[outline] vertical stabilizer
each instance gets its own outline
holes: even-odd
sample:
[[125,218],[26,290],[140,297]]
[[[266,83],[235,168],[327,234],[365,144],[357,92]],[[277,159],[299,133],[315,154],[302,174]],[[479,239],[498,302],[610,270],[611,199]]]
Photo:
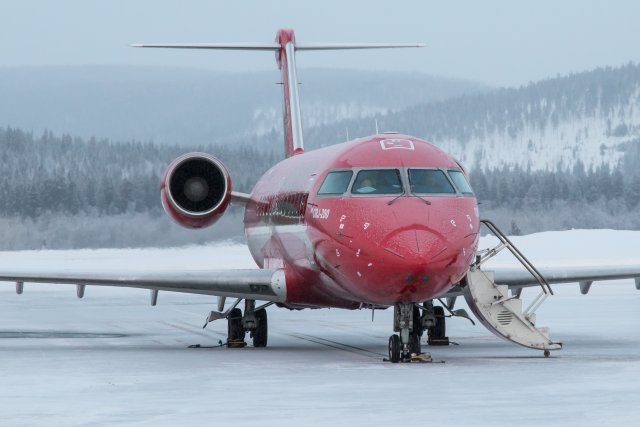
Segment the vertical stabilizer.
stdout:
[[315,51],[365,49],[392,48],[423,47],[421,44],[359,43],[296,43],[293,29],[280,29],[277,33],[275,42],[267,43],[200,43],[178,44],[134,44],[133,47],[154,48],[199,49],[264,51],[275,51],[278,66],[281,71],[283,91],[283,116],[285,151],[285,156],[289,157],[304,152],[302,125],[295,56],[296,51]]
[[276,36],[276,43],[280,44],[280,49],[276,53],[276,59],[278,66],[281,71],[283,90],[283,119],[284,131],[285,153],[286,157],[302,153],[304,150],[302,124],[295,57],[295,35],[293,29],[280,29]]

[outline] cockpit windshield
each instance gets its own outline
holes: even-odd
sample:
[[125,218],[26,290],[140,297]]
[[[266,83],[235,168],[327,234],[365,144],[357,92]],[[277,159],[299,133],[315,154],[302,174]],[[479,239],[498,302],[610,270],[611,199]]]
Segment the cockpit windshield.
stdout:
[[318,192],[318,195],[340,195],[346,192],[347,190],[353,174],[353,172],[349,170],[340,170],[338,171],[333,171],[328,173]]
[[462,172],[457,170],[449,170],[448,173],[454,183],[460,192],[467,195],[473,194],[473,190]]
[[456,191],[444,172],[438,169],[409,169],[408,174],[412,193],[417,194],[455,194]]
[[[318,196],[331,197],[337,197],[348,196],[349,191],[351,195],[400,195],[404,194],[427,195],[473,195],[473,192],[463,172],[456,169],[418,168],[388,169],[358,169],[354,170],[340,169],[329,171],[317,192]],[[410,190],[404,191],[403,187],[408,182]]]
[[363,195],[376,195],[384,194],[393,195],[403,193],[400,171],[396,169],[377,169],[375,170],[363,170],[359,171],[352,187],[352,194]]

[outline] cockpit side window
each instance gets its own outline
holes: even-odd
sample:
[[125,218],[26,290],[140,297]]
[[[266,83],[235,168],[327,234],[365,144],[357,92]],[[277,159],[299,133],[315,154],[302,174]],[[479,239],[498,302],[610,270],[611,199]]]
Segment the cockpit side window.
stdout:
[[353,172],[349,170],[344,170],[340,171],[333,171],[328,173],[321,186],[317,194],[320,195],[340,195],[344,194],[347,190],[353,174]]
[[454,183],[458,189],[462,194],[471,195],[473,194],[473,190],[462,172],[457,170],[449,170],[448,173]]
[[400,173],[398,169],[379,169],[377,170],[362,170],[358,172],[352,188],[352,194],[365,195],[373,195],[387,194],[391,195],[403,193]]
[[456,190],[447,178],[445,173],[441,170],[435,169],[409,169],[408,174],[411,187],[411,192],[415,194],[455,194]]

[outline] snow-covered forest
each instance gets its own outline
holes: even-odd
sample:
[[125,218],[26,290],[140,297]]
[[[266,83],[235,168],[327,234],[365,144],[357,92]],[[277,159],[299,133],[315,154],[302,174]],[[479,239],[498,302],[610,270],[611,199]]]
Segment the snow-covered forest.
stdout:
[[[21,130],[6,128],[0,130],[0,146],[2,150],[0,169],[4,182],[0,189],[0,247],[8,249],[31,248],[44,246],[59,248],[129,246],[161,246],[202,242],[222,238],[238,238],[241,234],[241,211],[232,208],[220,223],[205,231],[184,230],[171,222],[162,211],[159,198],[159,182],[165,166],[186,148],[149,143],[85,140],[46,133],[37,137]],[[640,201],[640,175],[633,166],[640,161],[639,143],[626,153],[621,165],[611,169],[606,165],[587,169],[579,162],[572,170],[554,171],[535,171],[504,167],[492,170],[472,169],[471,180],[479,199],[483,216],[494,219],[507,230],[514,234],[553,229],[610,227],[640,230],[640,217],[636,214]],[[259,147],[197,146],[188,149],[211,152],[220,157],[230,168],[235,189],[249,192],[259,176],[278,160],[278,154]]]
[[218,226],[205,232],[184,229],[172,223],[162,210],[159,197],[160,179],[167,164],[184,151],[205,151],[214,153],[226,163],[234,173],[233,188],[243,191],[250,190],[256,178],[277,160],[276,155],[248,146],[232,149],[220,145],[184,147],[136,142],[112,142],[104,140],[74,138],[68,135],[54,136],[50,131],[36,137],[30,132],[9,128],[0,128],[0,171],[3,181],[0,191],[0,248],[9,249],[39,248],[45,246],[52,248],[165,246],[199,243],[224,238],[239,238],[242,233],[242,218],[239,209],[230,208]]
[[[471,172],[471,181],[480,202],[481,216],[492,219],[511,234],[575,228],[611,228],[640,229],[640,170],[640,65],[629,64],[623,67],[603,69],[547,80],[516,89],[502,89],[480,94],[470,94],[377,115],[382,130],[395,130],[425,138],[458,157]],[[221,222],[206,231],[185,230],[172,223],[162,211],[159,196],[159,183],[165,167],[174,158],[185,151],[204,151],[216,155],[230,168],[234,189],[248,193],[260,175],[281,158],[281,135],[274,131],[256,133],[238,139],[234,136],[216,139],[219,144],[193,145],[83,138],[46,131],[37,134],[14,127],[2,127],[0,131],[0,170],[4,182],[0,189],[0,249],[104,247],[141,246],[164,246],[202,242],[222,238],[242,238],[241,210],[232,207]],[[370,117],[308,127],[306,134],[307,147],[313,148],[342,141],[347,130],[352,137],[373,134]]]
[[[479,167],[485,170],[518,165],[523,169],[542,170],[568,170],[580,161],[587,168],[598,167],[604,162],[612,168],[617,165],[630,145],[636,144],[640,135],[640,65],[631,63],[623,66],[603,68],[540,81],[518,88],[503,88],[484,93],[468,94],[445,100],[412,106],[400,111],[376,116],[381,130],[394,130],[427,139],[455,156],[470,169]],[[372,120],[343,120],[328,127],[307,129],[307,141],[315,146],[342,139],[347,128],[351,135],[364,135],[372,133]]]

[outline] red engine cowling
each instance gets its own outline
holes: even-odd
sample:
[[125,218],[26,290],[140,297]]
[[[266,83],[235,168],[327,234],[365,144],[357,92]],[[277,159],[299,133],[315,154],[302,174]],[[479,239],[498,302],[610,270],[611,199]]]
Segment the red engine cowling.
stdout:
[[180,225],[190,228],[201,228],[209,226],[216,222],[224,213],[231,199],[231,181],[229,173],[223,163],[211,155],[204,153],[187,153],[174,160],[166,170],[161,183],[161,198],[163,206],[168,215]]

